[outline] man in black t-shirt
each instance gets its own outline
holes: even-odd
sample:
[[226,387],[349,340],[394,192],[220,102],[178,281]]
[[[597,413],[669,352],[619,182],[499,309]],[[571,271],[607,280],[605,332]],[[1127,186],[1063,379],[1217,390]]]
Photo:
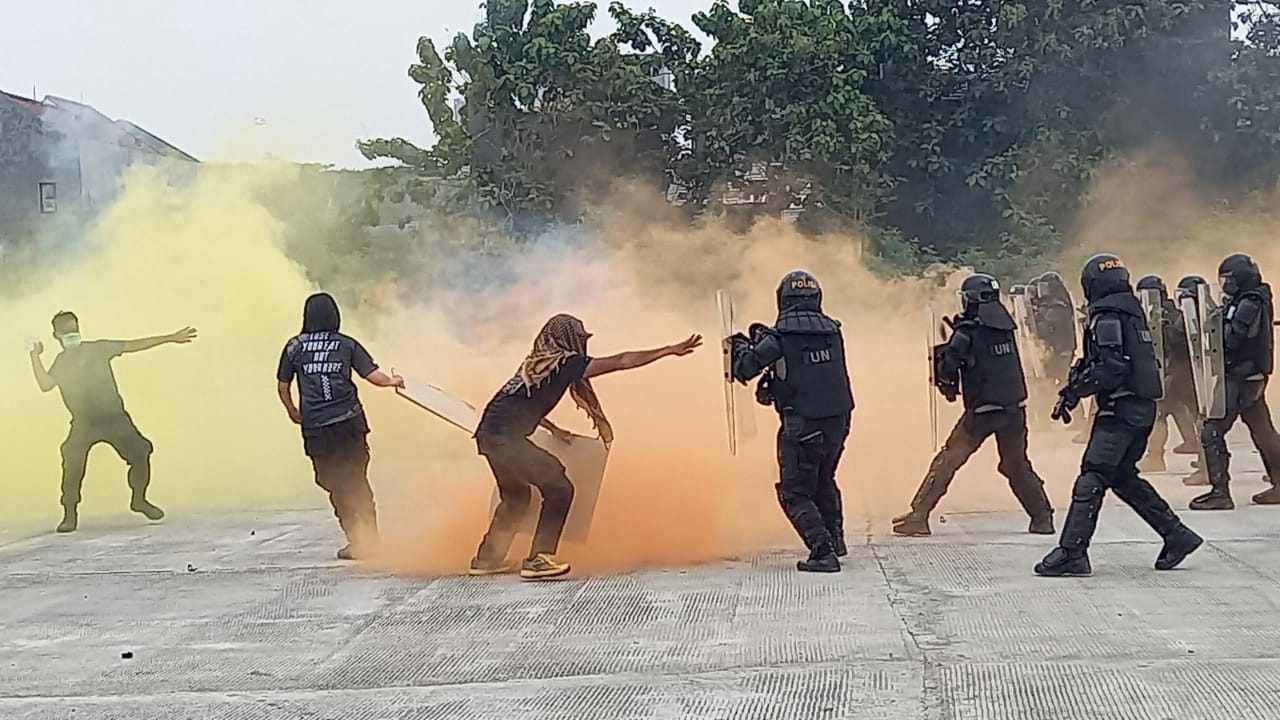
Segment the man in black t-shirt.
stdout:
[[592,420],[606,446],[613,442],[612,428],[603,413],[590,381],[593,377],[644,366],[665,357],[688,355],[701,345],[702,338],[695,334],[679,344],[648,351],[627,352],[603,358],[591,358],[586,351],[589,337],[581,321],[569,315],[555,315],[544,325],[531,351],[513,377],[498,392],[484,410],[475,435],[479,452],[489,462],[498,486],[500,501],[470,569],[471,575],[490,575],[508,571],[507,555],[517,527],[531,500],[531,487],[537,487],[543,499],[529,557],[521,563],[521,578],[537,579],[561,576],[570,572],[570,565],[554,558],[575,492],[560,460],[528,440],[539,426],[547,428],[560,441],[569,442],[572,436],[545,418],[567,391]]
[[[349,543],[337,552],[338,559],[351,560],[368,555],[377,543],[378,533],[376,507],[368,476],[370,456],[367,438],[369,427],[352,376],[353,371],[374,385],[382,387],[404,387],[404,379],[381,372],[367,350],[355,339],[340,332],[340,312],[335,300],[325,292],[309,296],[304,305],[302,332],[288,341],[283,349],[277,371],[278,395],[291,420],[301,426],[304,450],[313,463],[316,484],[328,493],[335,515]],[[296,379],[299,388],[300,408],[292,400],[292,383]]]
[[47,372],[41,359],[43,344],[36,341],[31,348],[31,363],[36,380],[43,393],[58,388],[71,417],[70,431],[61,448],[63,472],[61,502],[65,514],[57,529],[59,533],[74,532],[78,525],[78,507],[89,452],[96,444],[104,442],[112,446],[129,467],[128,482],[132,492],[130,509],[155,522],[164,518],[163,510],[148,501],[146,495],[150,480],[150,456],[154,447],[139,431],[125,409],[111,365],[113,359],[123,354],[143,351],[168,343],[185,344],[196,338],[196,331],[189,327],[170,335],[127,341],[82,341],[77,316],[64,310],[53,317],[53,335],[63,348]]

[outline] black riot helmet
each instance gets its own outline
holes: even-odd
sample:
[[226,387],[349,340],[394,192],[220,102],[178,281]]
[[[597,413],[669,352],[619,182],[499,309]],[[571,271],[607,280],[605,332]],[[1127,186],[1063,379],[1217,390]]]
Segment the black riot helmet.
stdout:
[[815,311],[821,311],[822,291],[816,277],[805,271],[797,270],[789,273],[783,278],[777,290],[777,302],[779,311],[795,309]]
[[1167,287],[1164,282],[1159,276],[1153,275],[1147,275],[1140,279],[1136,286],[1136,290],[1158,290],[1161,300],[1168,300],[1168,295]]
[[1016,326],[1008,311],[1000,301],[1000,285],[993,276],[983,273],[976,273],[964,279],[958,292],[963,306],[963,317],[976,321],[981,325],[999,330],[1012,331]]
[[1263,283],[1259,267],[1249,255],[1242,253],[1235,253],[1225,258],[1220,264],[1218,270],[1219,280],[1224,294],[1231,296],[1256,288]]
[[1190,298],[1198,301],[1198,287],[1209,283],[1202,276],[1194,275],[1184,276],[1178,283],[1177,288],[1177,296],[1179,299],[1186,298]]
[[1132,291],[1129,271],[1122,261],[1115,255],[1103,253],[1091,257],[1084,265],[1081,275],[1081,285],[1087,301],[1093,302],[1109,295]]
[[993,276],[982,273],[976,273],[966,278],[962,283],[959,292],[966,315],[971,315],[975,313],[978,306],[985,303],[998,302],[1000,297],[999,284]]

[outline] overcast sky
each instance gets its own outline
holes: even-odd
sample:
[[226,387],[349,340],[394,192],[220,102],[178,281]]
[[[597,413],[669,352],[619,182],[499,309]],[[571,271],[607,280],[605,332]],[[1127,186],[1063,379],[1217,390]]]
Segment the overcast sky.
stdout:
[[[429,141],[429,125],[416,96],[417,87],[406,77],[418,36],[428,35],[442,43],[480,18],[479,0],[63,0],[59,2],[0,0],[0,90],[23,95],[55,95],[89,103],[110,117],[128,119],[202,159],[249,159],[269,150],[290,159],[358,167],[366,165],[354,147],[356,138],[402,136],[416,142]],[[651,7],[691,28],[689,15],[710,5],[712,0],[636,0],[631,7]],[[607,0],[600,0],[598,16],[607,22]],[[598,21],[598,31],[611,29]]]

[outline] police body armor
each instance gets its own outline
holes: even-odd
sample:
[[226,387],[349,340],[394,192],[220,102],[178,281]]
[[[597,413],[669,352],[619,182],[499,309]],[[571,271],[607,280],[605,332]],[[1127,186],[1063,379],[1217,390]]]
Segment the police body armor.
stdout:
[[837,417],[851,412],[855,408],[847,371],[844,345],[839,322],[819,312],[808,310],[788,310],[781,313],[773,330],[781,342],[782,358],[776,362],[767,382],[776,408],[780,414],[794,413],[804,418],[813,420]]
[[1099,345],[1113,342],[1112,338],[1098,336],[1100,320],[1111,316],[1119,320],[1123,353],[1131,364],[1127,382],[1107,396],[1098,396],[1099,409],[1105,412],[1113,408],[1116,401],[1126,398],[1134,398],[1150,401],[1153,405],[1162,395],[1160,371],[1150,333],[1141,303],[1133,294],[1124,293],[1105,297],[1090,306],[1090,318],[1086,341],[1087,357],[1097,357]]
[[1009,408],[1021,405],[1028,397],[1025,378],[1013,330],[998,329],[967,319],[956,323],[956,332],[962,332],[970,338],[969,358],[973,361],[960,369],[960,383],[964,407],[969,413],[997,408]]
[[1224,309],[1223,322],[1231,322],[1240,303],[1247,298],[1257,302],[1261,307],[1260,330],[1257,336],[1245,340],[1243,345],[1230,353],[1230,356],[1225,358],[1227,375],[1238,378],[1247,378],[1259,375],[1270,376],[1274,369],[1274,306],[1270,285],[1263,284],[1258,287],[1242,292],[1232,298]]

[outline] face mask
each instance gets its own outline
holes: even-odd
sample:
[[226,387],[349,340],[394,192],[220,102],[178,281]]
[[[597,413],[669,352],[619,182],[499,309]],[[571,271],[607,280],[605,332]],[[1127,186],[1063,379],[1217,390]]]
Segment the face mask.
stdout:
[[65,348],[68,348],[78,346],[82,341],[80,333],[67,333],[60,338],[61,345]]
[[1228,275],[1224,275],[1219,278],[1221,288],[1223,293],[1228,296],[1232,296],[1235,295],[1238,288],[1234,280],[1233,276]]

